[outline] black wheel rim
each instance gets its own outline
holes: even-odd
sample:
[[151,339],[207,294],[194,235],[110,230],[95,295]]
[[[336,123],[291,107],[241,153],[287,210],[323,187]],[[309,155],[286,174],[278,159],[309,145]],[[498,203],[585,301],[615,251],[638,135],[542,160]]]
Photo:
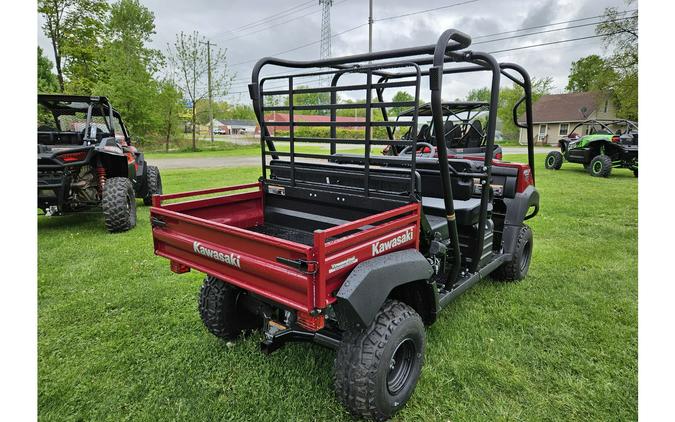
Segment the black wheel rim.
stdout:
[[551,155],[548,159],[548,163],[547,163],[549,167],[552,167],[554,162],[554,157],[552,156]]
[[409,338],[402,340],[396,348],[389,364],[389,371],[387,377],[387,387],[390,394],[394,395],[400,392],[406,385],[410,377],[414,363],[416,350],[414,342]]
[[603,166],[602,162],[598,161],[596,161],[593,165],[592,169],[595,174],[599,174],[602,170]]

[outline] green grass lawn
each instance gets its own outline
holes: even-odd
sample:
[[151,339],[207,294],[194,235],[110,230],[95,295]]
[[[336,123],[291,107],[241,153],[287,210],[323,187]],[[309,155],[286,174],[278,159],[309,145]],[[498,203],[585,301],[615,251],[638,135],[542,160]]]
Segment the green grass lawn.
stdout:
[[[146,158],[151,159],[174,158],[196,158],[209,157],[260,156],[260,150],[259,144],[245,145],[240,145],[228,144],[222,143],[226,146],[218,145],[221,148],[200,150],[195,152],[188,151],[166,152],[153,152],[145,153]],[[316,145],[299,144],[295,146],[295,151],[299,153],[304,153],[327,154],[330,148],[326,145],[322,146]],[[364,149],[361,147],[356,147],[349,145],[340,145],[337,150],[339,153],[362,154]],[[278,151],[283,151],[287,152],[291,150],[288,144],[278,143],[276,147]],[[381,147],[373,148],[374,153],[379,153]]]
[[[139,204],[139,224],[134,230],[120,234],[106,234],[100,214],[85,214],[53,218],[39,217],[38,298],[39,419],[65,421],[176,420],[233,420],[268,421],[352,420],[334,398],[331,381],[334,352],[315,345],[294,343],[267,357],[259,352],[260,333],[228,345],[206,332],[197,313],[197,297],[203,275],[195,272],[177,276],[169,271],[169,261],[153,255],[148,209]],[[541,213],[531,221],[535,245],[529,276],[519,283],[505,284],[486,280],[453,302],[427,332],[428,347],[422,377],[412,398],[395,419],[403,421],[550,420],[637,420],[637,180],[627,170],[616,170],[609,179],[590,178],[579,166],[567,165],[555,173],[538,167],[538,187],[541,194]],[[172,192],[252,181],[258,177],[258,168],[166,170],[163,174],[165,191]]]

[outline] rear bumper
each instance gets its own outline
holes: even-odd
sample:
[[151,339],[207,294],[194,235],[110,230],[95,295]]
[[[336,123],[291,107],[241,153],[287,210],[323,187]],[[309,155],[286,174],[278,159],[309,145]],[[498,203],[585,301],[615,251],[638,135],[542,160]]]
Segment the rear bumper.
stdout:
[[38,208],[45,209],[51,206],[57,206],[61,208],[65,202],[68,193],[70,189],[71,178],[62,171],[53,171],[51,172],[38,172],[38,179],[37,193],[38,199]]

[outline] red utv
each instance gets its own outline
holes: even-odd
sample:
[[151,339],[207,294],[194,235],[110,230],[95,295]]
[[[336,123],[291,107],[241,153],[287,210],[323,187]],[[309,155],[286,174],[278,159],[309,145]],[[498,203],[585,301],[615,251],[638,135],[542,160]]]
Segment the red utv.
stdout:
[[[456,30],[448,30],[432,45],[313,61],[292,61],[266,57],[255,65],[249,90],[261,128],[262,176],[255,183],[153,197],[151,216],[155,253],[168,259],[174,272],[200,271],[206,274],[199,301],[200,315],[209,332],[229,340],[252,328],[262,330],[262,350],[270,352],[290,341],[312,341],[336,350],[334,383],[337,397],[354,415],[381,420],[389,418],[409,401],[420,375],[425,353],[425,327],[434,323],[440,311],[471,286],[488,276],[505,281],[521,280],[528,274],[533,250],[533,231],[523,222],[537,214],[539,200],[532,166],[533,148],[530,77],[520,65],[497,62],[490,54],[468,50],[471,37]],[[394,156],[371,155],[372,149],[387,146],[418,148],[420,106],[417,100],[422,87],[431,87],[431,103],[428,107],[435,127],[443,127],[442,79],[455,73],[485,71],[492,77],[491,109],[496,109],[501,77],[505,76],[523,87],[528,134],[529,165],[493,161],[491,155],[480,161],[449,157],[447,143],[438,143],[438,159],[411,154]],[[367,116],[359,139],[347,138],[339,128],[356,123],[336,120],[336,110],[361,107],[369,117],[372,108],[411,107],[410,120],[374,121]],[[371,136],[375,127],[401,128],[410,131],[409,139],[378,139]],[[364,145],[365,154],[351,157],[349,164],[335,162],[338,145]],[[403,88],[415,90],[415,101],[381,101],[383,90]],[[494,149],[496,113],[489,114],[485,131],[487,152]],[[296,96],[311,93],[326,93],[323,104],[295,105]],[[296,121],[295,112],[327,112],[331,121]],[[329,145],[325,154],[297,152],[297,142]],[[328,127],[328,136],[297,136],[297,127]],[[365,95],[365,104],[341,103],[337,94]],[[289,113],[289,122],[275,122],[264,118],[274,111]],[[260,76],[270,66],[295,70],[285,75]],[[307,87],[306,79],[331,80],[329,86]],[[270,126],[288,126],[288,134],[271,135]],[[276,143],[288,143],[287,151],[276,150]]]

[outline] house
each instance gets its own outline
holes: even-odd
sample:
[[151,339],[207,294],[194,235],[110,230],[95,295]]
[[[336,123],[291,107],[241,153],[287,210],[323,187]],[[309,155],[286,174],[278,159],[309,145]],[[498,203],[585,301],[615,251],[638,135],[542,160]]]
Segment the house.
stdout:
[[[257,132],[257,122],[250,120],[222,120],[223,130],[222,134],[237,135],[245,135],[243,134],[251,135]],[[215,131],[215,125],[214,127],[214,133]]]
[[[533,106],[533,118],[535,143],[542,145],[556,145],[558,140],[562,137],[568,135],[571,130],[579,123],[589,119],[616,119],[616,108],[611,98],[607,95],[600,92],[583,92],[574,93],[547,95],[542,96]],[[527,144],[527,135],[526,130],[521,128],[519,135],[519,143],[523,145]],[[588,128],[581,127],[575,131],[581,135],[585,135]],[[525,123],[525,114],[518,117],[521,123]]]
[[[336,122],[354,122],[355,126],[341,126],[341,128],[351,130],[364,130],[363,124],[357,124],[365,122],[365,118],[361,117],[354,117],[336,116]],[[306,115],[294,114],[294,121],[299,122],[330,122],[331,120],[330,115]],[[277,113],[266,114],[265,118],[265,122],[289,122],[289,117],[288,113]],[[268,131],[272,134],[274,134],[276,130],[281,131],[289,131],[289,126],[285,125],[276,125],[272,126],[268,126]],[[259,127],[257,131],[259,134]]]

